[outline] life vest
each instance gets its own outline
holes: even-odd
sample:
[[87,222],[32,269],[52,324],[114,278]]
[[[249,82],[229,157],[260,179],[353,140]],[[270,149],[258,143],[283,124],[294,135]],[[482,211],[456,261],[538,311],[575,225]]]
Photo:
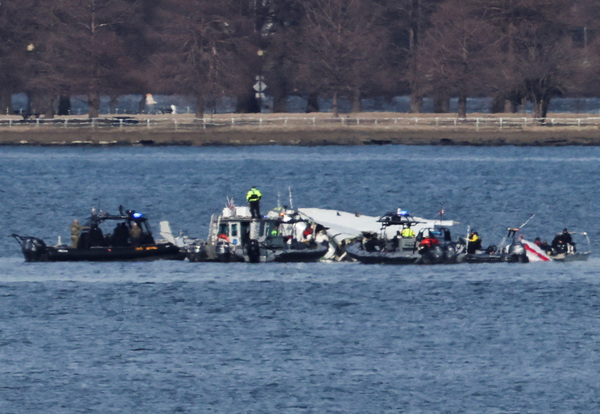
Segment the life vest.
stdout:
[[247,201],[250,202],[258,201],[262,198],[262,194],[258,189],[254,188],[252,188],[247,194]]
[[431,247],[435,245],[439,245],[439,243],[438,239],[434,238],[425,238],[420,242],[420,246],[423,247]]
[[407,238],[416,236],[415,235],[415,234],[411,228],[404,228],[401,233],[401,236]]

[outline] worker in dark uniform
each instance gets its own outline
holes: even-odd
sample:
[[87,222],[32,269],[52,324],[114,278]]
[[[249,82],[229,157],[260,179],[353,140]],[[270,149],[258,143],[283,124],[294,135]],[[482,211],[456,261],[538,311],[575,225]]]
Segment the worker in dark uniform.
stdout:
[[571,251],[574,252],[576,251],[575,244],[572,239],[571,235],[567,228],[564,228],[562,233],[556,235],[552,242],[552,248],[555,254],[560,253],[566,253]]
[[565,228],[564,227],[563,232],[560,236],[564,244],[573,244],[572,237],[567,228]]
[[262,197],[262,193],[253,185],[249,191],[248,190],[247,196],[247,200],[250,210],[252,218],[261,218],[260,211],[260,201]]

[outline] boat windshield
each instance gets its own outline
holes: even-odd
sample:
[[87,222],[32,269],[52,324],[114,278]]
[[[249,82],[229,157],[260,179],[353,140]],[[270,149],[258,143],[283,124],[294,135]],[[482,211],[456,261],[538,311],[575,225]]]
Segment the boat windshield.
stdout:
[[237,223],[230,223],[224,222],[226,223],[220,223],[219,228],[218,235],[224,234],[230,237],[238,237],[238,232],[239,224]]
[[259,231],[258,233],[259,237],[263,237],[270,236],[272,231],[275,229],[275,222],[271,221],[262,221],[260,224]]

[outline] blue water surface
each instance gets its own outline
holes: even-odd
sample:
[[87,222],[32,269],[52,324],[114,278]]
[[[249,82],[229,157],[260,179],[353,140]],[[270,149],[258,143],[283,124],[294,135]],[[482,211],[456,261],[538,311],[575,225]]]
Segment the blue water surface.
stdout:
[[67,240],[72,218],[85,219],[92,207],[115,213],[120,204],[146,213],[158,231],[158,220],[169,220],[174,230],[205,238],[211,214],[218,213],[230,196],[241,206],[248,187],[256,184],[263,193],[263,210],[278,204],[327,208],[377,215],[401,207],[423,217],[434,217],[443,204],[447,217],[459,221],[455,234],[477,229],[487,244],[499,242],[507,226],[519,226],[534,214],[523,230],[525,236],[549,239],[563,228],[589,232],[592,248],[600,244],[597,215],[599,148],[381,146],[377,147],[119,148],[63,148],[3,147],[1,152],[0,271],[0,413],[122,412],[311,413],[435,413],[556,413],[596,411],[600,403],[600,289],[597,257],[586,262],[428,266],[374,266],[351,263],[278,264],[214,264],[164,261],[124,263],[25,263],[10,233],[38,235],[48,241]]

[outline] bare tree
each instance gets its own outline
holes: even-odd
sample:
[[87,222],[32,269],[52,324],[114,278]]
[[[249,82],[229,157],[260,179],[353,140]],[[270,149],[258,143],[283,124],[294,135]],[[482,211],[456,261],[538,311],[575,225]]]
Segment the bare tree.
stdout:
[[125,22],[115,25],[116,34],[127,58],[126,60],[122,60],[122,65],[115,67],[123,73],[111,77],[102,92],[111,96],[111,113],[115,112],[115,104],[119,95],[128,94],[141,94],[144,98],[149,86],[150,61],[153,51],[153,44],[147,37],[147,30],[156,8],[156,0],[135,0],[131,3],[133,12],[128,17]]
[[298,63],[295,58],[297,54],[289,52],[301,46],[301,26],[304,15],[303,0],[269,0],[262,2],[261,13],[259,13],[259,23],[256,30],[259,34],[260,65],[259,70],[260,74],[264,76],[268,88],[267,92],[273,99],[273,112],[283,112],[287,110],[286,99],[290,94],[297,93],[297,85],[295,81],[298,67]]
[[19,13],[18,2],[11,2],[7,3],[0,3],[0,38],[4,40],[0,44],[0,112],[11,111],[11,94],[19,89],[19,79],[17,67],[18,61],[23,59],[19,55],[23,56],[26,52],[26,46],[18,32],[18,26],[12,24]]
[[317,91],[331,94],[333,101],[332,115],[338,116],[339,112],[338,100],[340,96],[353,96],[361,91],[368,83],[369,77],[377,71],[377,64],[381,59],[382,52],[385,48],[386,40],[380,27],[377,23],[379,17],[375,4],[367,0],[313,0],[305,2],[306,20],[303,26],[302,42],[297,48],[299,68],[298,78],[301,85],[312,92]]
[[467,97],[485,92],[486,81],[481,70],[489,65],[489,57],[495,42],[491,32],[488,28],[485,9],[476,5],[470,0],[448,0],[440,6],[431,19],[432,26],[428,31],[419,50],[420,66],[425,74],[427,92],[432,93],[443,91],[449,96],[454,95],[458,96],[458,118],[465,118],[467,111]]
[[51,13],[43,14],[39,13],[38,2],[34,0],[24,0],[13,6],[13,15],[8,24],[13,30],[14,38],[12,57],[15,58],[13,70],[16,74],[13,78],[22,89],[29,96],[29,106],[26,110],[26,116],[30,114],[43,114],[47,117],[54,116],[53,99],[58,93],[61,75],[56,68],[54,59],[57,53],[55,49],[49,46],[48,38],[52,31],[57,25],[54,16],[55,5],[51,5],[48,9]]
[[565,16],[568,20],[570,28],[570,33],[573,40],[573,47],[577,49],[580,54],[580,70],[579,77],[574,79],[574,84],[570,91],[580,96],[600,96],[600,85],[597,80],[600,76],[600,2],[593,0],[574,0],[569,14]]
[[122,79],[127,79],[126,73],[136,67],[127,53],[119,33],[119,27],[126,24],[130,20],[135,18],[137,7],[142,4],[136,1],[118,0],[86,0],[71,4],[62,11],[63,15],[61,21],[66,28],[66,35],[63,39],[74,53],[73,59],[67,62],[72,72],[81,74],[86,84],[77,86],[87,91],[90,119],[99,115],[100,95],[102,91],[112,91],[115,85],[114,78],[116,76]]
[[488,79],[506,99],[512,99],[513,106],[519,99],[532,101],[534,108],[534,117],[543,119],[546,115],[548,106],[552,97],[563,94],[572,87],[580,69],[581,51],[574,47],[570,33],[569,15],[571,15],[573,2],[569,0],[490,0],[481,2],[489,10],[490,22],[494,28],[500,45],[495,61],[490,67]]
[[419,53],[422,40],[430,26],[430,17],[443,0],[378,0],[386,9],[382,23],[389,32],[390,40],[390,47],[388,54],[395,69],[394,76],[401,82],[406,84],[411,98],[410,102],[411,112],[416,113],[422,112],[423,106],[423,97],[426,80],[423,76],[423,69],[420,65]]
[[118,33],[120,26],[135,20],[136,8],[140,3],[135,0],[59,0],[40,6],[36,0],[22,0],[29,3],[30,11],[28,17],[33,29],[30,35],[32,38],[27,59],[28,75],[27,81],[28,89],[34,96],[42,99],[41,104],[46,110],[47,115],[51,115],[52,104],[57,96],[75,93],[87,95],[89,107],[89,118],[95,118],[99,115],[100,94],[114,91],[120,82],[127,80],[134,66]]
[[197,103],[196,114],[201,117],[206,107],[214,110],[218,99],[241,89],[252,83],[253,74],[246,69],[250,61],[253,67],[257,58],[256,47],[252,46],[251,37],[253,21],[241,15],[238,7],[230,0],[216,2],[209,0],[160,0],[154,22],[154,32],[157,50],[152,59],[156,77],[155,90],[166,93],[178,93],[196,97]]
[[528,100],[534,104],[534,117],[544,117],[552,97],[563,94],[600,94],[596,79],[600,74],[600,6],[594,0],[223,0],[219,2],[200,0],[24,0],[0,3],[0,106],[9,107],[11,93],[25,91],[31,98],[31,112],[53,116],[59,96],[64,103],[72,93],[88,95],[91,117],[98,116],[101,93],[115,98],[122,93],[174,93],[197,97],[197,113],[201,115],[206,107],[214,109],[219,97],[238,96],[240,112],[256,107],[252,86],[257,75],[264,75],[278,112],[284,110],[287,95],[302,92],[313,98],[324,93],[333,97],[335,116],[340,96],[354,100],[353,110],[360,110],[361,95],[411,93],[411,111],[421,112],[423,95],[446,97],[435,102],[446,102],[449,95],[459,96],[460,116],[466,114],[466,97],[481,94],[493,94],[514,108]]

